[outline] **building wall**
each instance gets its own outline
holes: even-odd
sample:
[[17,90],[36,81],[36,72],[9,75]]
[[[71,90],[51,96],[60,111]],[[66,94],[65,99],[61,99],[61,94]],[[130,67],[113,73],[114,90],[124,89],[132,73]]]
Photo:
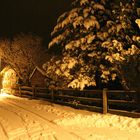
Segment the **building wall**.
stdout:
[[45,76],[40,73],[40,72],[36,70],[30,80],[31,85],[34,86],[45,87]]

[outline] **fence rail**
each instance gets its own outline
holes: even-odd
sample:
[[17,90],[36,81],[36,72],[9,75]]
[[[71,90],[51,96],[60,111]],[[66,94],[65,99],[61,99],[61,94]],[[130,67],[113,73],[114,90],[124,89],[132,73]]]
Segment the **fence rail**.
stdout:
[[[75,108],[84,109],[92,111],[94,111],[106,114],[106,113],[110,113],[128,116],[133,117],[140,117],[140,112],[139,114],[140,108],[140,99],[138,99],[139,95],[139,93],[135,91],[114,90],[102,89],[104,90],[84,90],[82,91],[70,89],[64,89],[50,90],[46,88],[38,87],[19,86],[19,87],[15,89],[16,93],[16,95],[21,96],[28,96],[32,98],[44,98],[52,102],[64,105],[67,105]],[[138,112],[133,112],[136,111]]]

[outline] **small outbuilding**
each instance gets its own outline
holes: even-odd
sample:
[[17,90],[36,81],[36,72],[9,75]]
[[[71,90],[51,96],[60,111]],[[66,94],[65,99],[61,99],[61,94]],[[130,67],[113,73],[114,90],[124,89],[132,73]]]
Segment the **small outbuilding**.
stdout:
[[49,79],[46,75],[45,71],[44,71],[37,66],[36,66],[32,73],[31,74],[29,78],[29,79],[31,86],[42,87],[46,87],[47,85],[47,80]]

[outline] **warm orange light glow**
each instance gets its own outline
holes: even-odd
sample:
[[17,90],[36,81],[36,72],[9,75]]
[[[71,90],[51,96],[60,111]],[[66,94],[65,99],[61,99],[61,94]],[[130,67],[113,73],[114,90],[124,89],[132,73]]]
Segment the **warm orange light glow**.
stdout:
[[0,93],[0,100],[4,100],[3,99],[8,97],[10,95],[6,93]]
[[16,73],[13,69],[6,67],[7,68],[3,69],[1,73],[2,77],[2,87],[1,92],[7,93],[11,93],[12,91],[12,89],[15,85],[17,80]]

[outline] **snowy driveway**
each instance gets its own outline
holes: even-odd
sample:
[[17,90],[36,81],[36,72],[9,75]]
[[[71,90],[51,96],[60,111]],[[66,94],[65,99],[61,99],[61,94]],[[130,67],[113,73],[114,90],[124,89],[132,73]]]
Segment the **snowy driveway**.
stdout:
[[55,139],[61,140],[65,140],[68,138],[72,140],[73,139],[78,139],[79,137],[74,134],[71,133],[64,130],[59,126],[54,123],[53,123],[51,119],[53,119],[55,115],[50,113],[49,114],[43,111],[37,110],[34,108],[34,104],[30,101],[27,103],[29,104],[23,103],[29,101],[26,99],[22,99],[10,96],[6,97],[2,97],[2,99],[0,99],[0,139],[3,140],[24,140],[28,139],[37,140],[41,139],[50,140],[57,140]]
[[140,119],[135,119],[113,115],[107,114],[109,115],[105,115],[84,111],[76,110],[68,107],[64,107],[59,105],[52,104],[46,101],[40,100],[32,100],[25,98],[21,98],[9,95],[1,94],[0,97],[0,140],[140,140]]

